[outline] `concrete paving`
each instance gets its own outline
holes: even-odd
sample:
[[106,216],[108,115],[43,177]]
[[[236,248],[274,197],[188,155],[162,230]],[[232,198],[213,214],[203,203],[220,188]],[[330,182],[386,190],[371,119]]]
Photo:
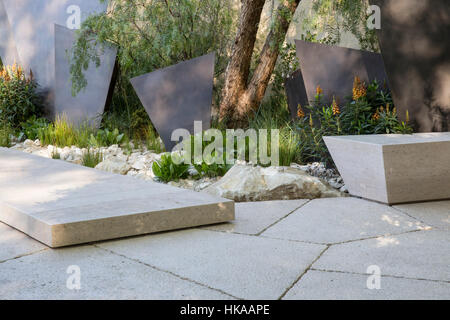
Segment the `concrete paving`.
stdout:
[[386,205],[355,198],[328,198],[326,199],[319,199],[310,202],[290,215],[285,219],[274,225],[261,234],[263,236],[282,239],[295,240],[318,243],[329,244],[369,238],[381,235],[392,234],[396,234],[409,231],[425,229],[426,225]]
[[[450,232],[438,225],[426,212],[433,212],[430,216],[447,214],[450,208],[445,202],[433,202],[411,205],[415,209],[404,214],[405,207],[390,207],[365,200],[336,198],[307,201],[280,201],[236,204],[236,221],[232,223],[154,234],[51,250],[20,232],[0,223],[0,299],[370,299],[450,299]],[[81,290],[70,290],[66,283],[74,275],[66,273],[70,266],[79,266]],[[375,276],[372,272],[374,266],[380,271],[379,289],[368,289],[367,282]]]
[[436,228],[449,231],[450,229],[450,201],[440,201],[438,202],[433,202],[419,203],[400,205],[394,207],[399,210],[418,220],[422,221],[427,224]]
[[48,159],[0,147],[0,221],[20,230],[50,247],[59,247],[130,236],[211,224],[234,220],[234,201],[173,187],[163,184],[135,179],[131,177],[117,175],[57,160]]

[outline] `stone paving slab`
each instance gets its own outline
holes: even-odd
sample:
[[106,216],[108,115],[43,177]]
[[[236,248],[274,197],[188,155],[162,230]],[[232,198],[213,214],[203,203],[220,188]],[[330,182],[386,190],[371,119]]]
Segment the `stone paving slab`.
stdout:
[[306,273],[302,278],[286,295],[283,299],[290,300],[362,300],[445,300],[450,299],[450,283],[441,282],[388,277],[381,277],[380,282],[380,289],[367,289],[367,282],[368,276],[364,275],[334,272],[326,272],[311,270]]
[[[165,272],[159,271],[140,263],[122,257],[92,246],[80,246],[78,247],[53,250],[49,249],[45,251],[6,262],[0,263],[0,299],[109,299],[192,299],[221,300],[233,299],[229,296],[220,292],[177,277]],[[69,266],[79,266],[81,290],[71,290],[67,288],[66,284],[71,274],[66,273]]]
[[234,221],[226,223],[208,226],[201,228],[215,231],[228,232],[252,235],[257,235],[266,229],[291,213],[298,208],[302,206],[310,200],[288,200],[286,201],[268,201],[258,202],[236,203],[235,206],[235,213],[236,217]]
[[416,279],[420,279],[444,281],[450,281],[450,256],[449,252],[450,244],[450,233],[443,231],[430,230],[413,232],[392,236],[387,236],[336,245],[330,247],[313,266],[314,269],[322,270],[360,273],[364,274],[369,266],[376,265],[380,267],[382,275],[404,277]]
[[58,247],[103,240],[218,223],[234,220],[234,202],[226,199],[160,184],[108,173],[56,160],[48,159],[0,147],[0,221],[9,225],[52,247]]
[[283,239],[287,239],[328,244],[398,233],[426,228],[426,226],[418,221],[386,205],[360,199],[347,197],[349,198],[337,198],[317,199],[308,203],[275,225],[263,232],[261,236]]
[[410,204],[400,205],[394,206],[394,207],[407,214],[434,227],[445,230],[450,231],[450,201],[439,201],[437,202],[430,202]]
[[30,254],[47,248],[46,246],[32,239],[26,235],[0,222],[0,262],[11,259]]
[[277,299],[289,288],[323,250],[326,246],[263,238],[251,236],[203,230],[185,230],[187,231],[174,232],[103,243],[97,245],[101,247],[184,277],[228,293],[237,298],[252,299]]

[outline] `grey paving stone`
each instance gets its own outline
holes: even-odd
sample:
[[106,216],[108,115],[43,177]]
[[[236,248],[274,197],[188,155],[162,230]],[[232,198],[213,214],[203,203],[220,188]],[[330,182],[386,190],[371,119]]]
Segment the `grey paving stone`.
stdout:
[[48,159],[0,147],[0,220],[51,247],[58,247],[177,229],[200,226],[234,220],[234,201],[153,182],[139,180],[126,176],[117,175],[56,160]]
[[306,273],[302,278],[286,295],[283,299],[290,300],[344,300],[348,299],[357,300],[408,300],[412,299],[423,300],[427,299],[440,300],[450,299],[450,284],[445,282],[441,282],[388,277],[381,277],[379,290],[367,288],[367,282],[368,276],[353,274],[333,272],[326,272],[311,270]]
[[21,232],[14,229],[0,222],[0,262],[6,260],[11,259],[25,255],[45,249],[47,247],[42,244],[32,239],[26,235]]
[[312,244],[263,238],[251,236],[210,231],[206,230],[185,230],[185,231],[166,233],[157,235],[133,238],[121,241],[114,241],[98,244],[99,246],[138,260],[159,268],[224,291],[238,298],[253,299],[278,299],[283,293],[321,253],[325,246]]
[[314,263],[313,268],[321,270],[341,271],[359,273],[366,273],[368,267],[372,265],[376,265],[380,267],[382,275],[386,275],[431,280],[450,281],[450,256],[449,252],[450,244],[450,233],[443,231],[432,230],[430,231],[421,231],[413,232],[392,236],[387,236],[347,243],[332,246],[323,254],[319,260]]
[[[179,278],[169,274],[91,246],[83,246],[54,250],[48,250],[21,258],[0,263],[0,299],[153,299],[231,299],[231,297],[219,292]],[[68,266],[79,266],[81,274],[81,290],[69,290],[66,285],[68,279],[72,274],[67,273]]]
[[255,235],[261,232],[296,209],[305,204],[309,200],[291,200],[287,201],[271,201],[257,202],[235,203],[235,213],[236,217],[234,221],[226,223],[208,226],[203,228],[208,230]]
[[450,201],[439,201],[437,202],[429,202],[412,204],[398,205],[394,207],[421,221],[435,227],[449,231],[450,229]]
[[349,198],[335,198],[319,199],[313,200],[261,234],[264,236],[282,239],[288,239],[321,243],[336,243],[390,234],[395,234],[413,230],[418,230],[425,227],[422,223],[401,213],[397,210],[385,205],[360,199],[347,197]]

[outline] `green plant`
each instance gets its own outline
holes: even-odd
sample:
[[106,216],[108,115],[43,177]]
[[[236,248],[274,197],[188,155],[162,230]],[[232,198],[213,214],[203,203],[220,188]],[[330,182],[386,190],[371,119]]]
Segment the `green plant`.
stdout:
[[92,132],[89,139],[89,145],[92,146],[98,147],[114,145],[115,144],[120,145],[123,141],[124,143],[125,134],[121,134],[117,128],[111,131],[108,129],[100,129],[96,132],[95,136]]
[[37,92],[37,83],[34,81],[32,73],[27,77],[20,66],[16,64],[9,67],[0,67],[0,120],[6,121],[14,128],[19,128],[21,123],[26,121],[33,116],[42,116],[43,110],[41,100]]
[[95,168],[99,163],[103,161],[103,154],[90,148],[87,148],[85,152],[83,153],[82,158],[82,165],[86,167]]
[[39,130],[47,128],[49,124],[48,120],[44,118],[37,118],[34,114],[31,118],[27,119],[27,121],[21,123],[21,131],[26,138],[29,139],[34,140],[38,139],[39,135]]
[[323,100],[322,88],[318,87],[315,99],[310,106],[305,107],[310,110],[307,118],[303,109],[300,105],[298,114],[301,115],[301,119],[296,122],[296,129],[299,135],[299,158],[303,162],[309,162],[318,161],[323,162],[328,166],[334,166],[333,161],[323,140],[322,136],[398,133],[404,134],[414,132],[408,122],[409,122],[408,115],[406,121],[400,121],[393,103],[390,93],[375,81],[367,86],[356,76],[353,88],[352,93],[344,107],[340,107],[334,98],[331,105],[325,104]]
[[0,121],[0,147],[10,147],[11,145],[11,136],[13,133],[13,131],[9,125],[4,121]]
[[185,164],[181,161],[174,162],[172,158],[172,154],[167,153],[162,155],[160,160],[153,163],[152,168],[153,172],[157,178],[159,180],[163,182],[176,181],[180,179],[186,178],[188,175],[188,170],[190,166],[187,164]]
[[54,122],[45,127],[38,129],[38,137],[43,145],[52,145],[60,147],[71,146],[76,146],[82,148],[89,147],[89,141],[91,134],[95,132],[95,129],[87,124],[82,125],[78,127],[74,126],[71,122],[68,121],[66,116],[57,116]]
[[56,149],[54,149],[51,154],[51,158],[57,160],[61,159],[61,155],[60,154]]

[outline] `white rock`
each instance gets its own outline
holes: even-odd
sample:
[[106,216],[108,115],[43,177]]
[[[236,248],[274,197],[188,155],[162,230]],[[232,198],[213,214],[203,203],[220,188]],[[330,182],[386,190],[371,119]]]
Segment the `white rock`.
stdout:
[[97,165],[95,168],[101,170],[113,173],[119,174],[126,175],[131,168],[131,167],[127,162],[126,158],[120,157],[109,157]]
[[309,175],[301,170],[289,167],[273,167],[263,168],[258,166],[240,165],[236,165],[219,181],[203,190],[205,192],[215,195],[234,200],[238,202],[249,201],[283,200],[294,199],[307,199],[344,196],[342,193],[334,189],[321,179]]

